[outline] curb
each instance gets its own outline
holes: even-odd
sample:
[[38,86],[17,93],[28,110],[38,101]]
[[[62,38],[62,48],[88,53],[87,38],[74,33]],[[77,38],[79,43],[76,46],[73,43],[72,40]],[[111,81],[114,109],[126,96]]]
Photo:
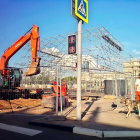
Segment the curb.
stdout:
[[103,134],[102,131],[98,130],[91,129],[79,127],[74,127],[73,129],[73,133],[85,135],[98,137],[103,138]]
[[140,137],[140,131],[104,131],[103,134],[104,132],[104,137]]
[[68,131],[76,134],[80,134],[89,136],[93,136],[101,138],[113,138],[117,137],[119,138],[123,137],[121,138],[128,137],[140,137],[140,131],[104,131],[92,129],[80,127],[71,126],[63,125],[57,125],[49,123],[43,123],[32,121],[28,123],[32,125],[37,125],[39,126],[52,128],[62,130]]

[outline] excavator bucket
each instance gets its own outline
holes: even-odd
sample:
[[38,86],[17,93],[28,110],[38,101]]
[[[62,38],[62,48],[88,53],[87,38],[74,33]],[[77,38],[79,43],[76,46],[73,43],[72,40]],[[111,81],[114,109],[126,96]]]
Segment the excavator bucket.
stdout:
[[26,76],[30,76],[39,74],[40,72],[39,62],[32,62],[29,67],[25,73]]

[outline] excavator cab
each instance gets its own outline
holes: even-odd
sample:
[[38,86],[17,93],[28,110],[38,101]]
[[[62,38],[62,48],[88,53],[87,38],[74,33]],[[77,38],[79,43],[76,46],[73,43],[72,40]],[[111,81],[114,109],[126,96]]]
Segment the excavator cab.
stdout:
[[13,89],[11,88],[19,87],[20,86],[20,82],[22,78],[22,70],[18,68],[13,67],[9,67],[7,71],[6,70],[7,74],[6,75],[2,75],[0,72],[0,88]]

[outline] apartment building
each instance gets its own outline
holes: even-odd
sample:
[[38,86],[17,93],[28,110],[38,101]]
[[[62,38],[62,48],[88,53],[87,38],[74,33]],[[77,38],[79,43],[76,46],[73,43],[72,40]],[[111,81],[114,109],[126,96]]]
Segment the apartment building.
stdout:
[[134,59],[123,63],[123,67],[124,73],[130,76],[134,76],[134,77],[138,75],[140,72],[140,60],[136,59]]

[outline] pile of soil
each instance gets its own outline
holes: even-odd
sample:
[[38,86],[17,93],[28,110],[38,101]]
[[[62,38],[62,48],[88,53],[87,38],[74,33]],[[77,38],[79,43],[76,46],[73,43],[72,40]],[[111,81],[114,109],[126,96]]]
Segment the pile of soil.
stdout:
[[36,107],[41,105],[41,99],[26,99],[18,98],[20,99],[8,100],[0,100],[0,113],[9,112],[16,110],[16,111],[21,110],[27,108],[31,108]]

